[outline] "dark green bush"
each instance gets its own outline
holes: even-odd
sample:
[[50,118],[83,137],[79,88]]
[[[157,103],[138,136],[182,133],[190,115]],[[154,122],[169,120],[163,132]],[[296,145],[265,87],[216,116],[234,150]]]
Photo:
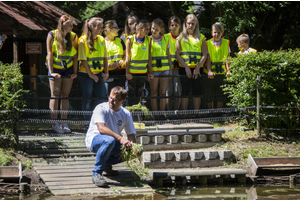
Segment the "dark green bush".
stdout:
[[25,103],[22,99],[23,91],[24,93],[23,86],[23,79],[20,67],[21,63],[6,64],[0,63],[0,134],[11,134],[15,125],[16,120],[17,116],[17,111],[25,107]]
[[[230,67],[232,75],[226,79],[227,83],[223,86],[223,90],[230,98],[229,106],[245,107],[252,106],[256,106],[256,98],[257,76],[260,75],[262,80],[261,89],[261,106],[270,106],[283,107],[285,108],[269,109],[264,109],[262,110],[264,126],[267,126],[271,128],[277,128],[294,129],[299,127],[298,117],[299,113],[300,83],[300,49],[295,50],[265,51],[256,54],[240,55],[230,59]],[[276,115],[279,117],[265,117],[265,115]],[[289,116],[286,115],[293,115],[293,117]]]

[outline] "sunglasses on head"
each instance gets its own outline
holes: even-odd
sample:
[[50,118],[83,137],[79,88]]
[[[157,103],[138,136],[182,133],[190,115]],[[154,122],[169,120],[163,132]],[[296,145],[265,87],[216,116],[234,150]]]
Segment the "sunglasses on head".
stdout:
[[68,15],[63,15],[61,18],[62,22],[63,22],[67,21],[70,17],[70,15],[66,14]]

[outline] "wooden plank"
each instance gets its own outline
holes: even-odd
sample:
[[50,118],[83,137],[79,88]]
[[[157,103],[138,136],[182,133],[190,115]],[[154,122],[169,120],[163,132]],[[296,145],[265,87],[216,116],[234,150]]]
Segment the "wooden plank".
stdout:
[[154,175],[157,176],[201,176],[218,175],[222,175],[239,174],[247,174],[247,170],[237,169],[220,169],[218,170],[195,170],[179,171],[161,172],[153,172],[153,177]]
[[291,165],[300,165],[300,157],[265,157],[263,158],[253,158],[258,167],[263,166],[274,165],[274,164]]
[[[71,163],[68,165],[63,165],[65,164],[60,165],[50,166],[40,166],[42,167],[34,166],[35,171],[36,170],[53,170],[70,169],[83,169],[94,168],[95,161],[91,162],[90,163],[82,162],[82,164],[75,163]],[[113,166],[113,169],[116,170],[125,170],[125,167],[121,166]]]
[[256,163],[250,154],[249,153],[247,163],[250,168],[249,175],[252,176],[256,176],[256,174],[258,167]]
[[54,158],[67,157],[82,156],[90,156],[95,155],[97,154],[90,152],[86,152],[88,153],[70,153],[54,154],[38,154],[28,155],[28,157],[33,158]]

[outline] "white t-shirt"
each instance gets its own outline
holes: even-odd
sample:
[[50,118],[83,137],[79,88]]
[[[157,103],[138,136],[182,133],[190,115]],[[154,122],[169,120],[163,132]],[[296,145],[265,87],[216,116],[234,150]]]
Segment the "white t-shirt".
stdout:
[[131,115],[131,113],[126,109],[122,107],[121,108],[120,110],[116,112],[111,109],[108,102],[104,102],[96,106],[93,112],[85,140],[86,144],[86,146],[90,151],[93,138],[97,135],[100,134],[97,125],[97,123],[105,123],[105,126],[110,129],[116,134],[120,134],[123,129],[124,129],[127,135],[134,134],[136,133]]

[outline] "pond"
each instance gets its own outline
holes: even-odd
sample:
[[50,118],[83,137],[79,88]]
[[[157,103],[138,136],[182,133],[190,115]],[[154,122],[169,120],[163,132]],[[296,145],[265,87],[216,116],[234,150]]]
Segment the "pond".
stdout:
[[241,186],[231,186],[229,185],[225,187],[214,186],[216,187],[208,187],[192,186],[181,188],[165,188],[161,190],[157,190],[157,193],[150,195],[129,195],[109,197],[97,196],[54,196],[50,194],[39,194],[28,195],[10,196],[8,195],[4,196],[0,196],[0,200],[16,200],[27,199],[52,200],[78,200],[82,199],[87,200],[103,200],[110,199],[108,200],[131,199],[153,200],[174,199],[200,199],[211,200],[209,199],[218,200],[254,200],[258,199],[287,200],[300,200],[300,185],[292,187],[288,186],[263,186],[259,187]]

